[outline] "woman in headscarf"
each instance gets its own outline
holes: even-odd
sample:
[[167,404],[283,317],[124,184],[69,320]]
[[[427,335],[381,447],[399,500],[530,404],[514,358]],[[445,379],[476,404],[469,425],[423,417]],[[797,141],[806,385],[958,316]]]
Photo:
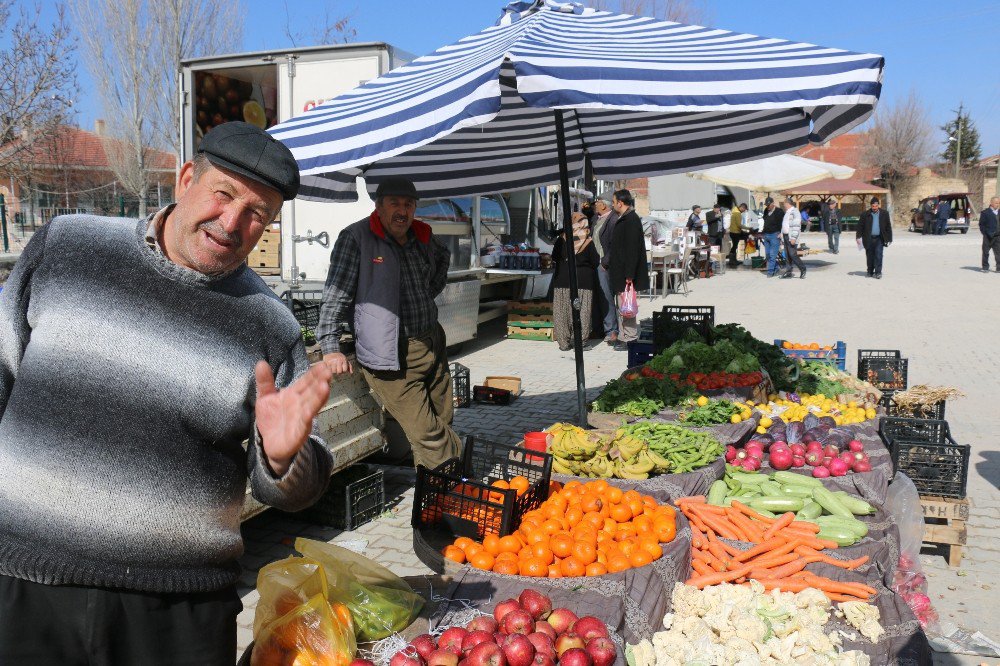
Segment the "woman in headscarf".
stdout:
[[[601,259],[590,236],[589,222],[583,214],[577,212],[572,215],[573,244],[579,297],[582,305],[580,313],[582,328],[582,340],[586,343],[590,336],[593,298],[593,294],[596,283],[596,271]],[[555,242],[552,253],[554,267],[553,284],[554,289],[553,315],[554,335],[561,351],[569,351],[573,346],[572,309],[570,294],[570,267],[566,250],[566,235],[561,235]]]

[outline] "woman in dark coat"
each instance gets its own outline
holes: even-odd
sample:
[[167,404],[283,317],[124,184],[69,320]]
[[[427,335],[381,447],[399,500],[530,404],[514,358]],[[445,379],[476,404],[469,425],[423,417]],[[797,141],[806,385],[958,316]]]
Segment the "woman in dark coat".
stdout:
[[[644,233],[641,220],[634,208],[634,200],[629,190],[619,190],[614,193],[613,204],[615,210],[620,216],[613,230],[610,254],[609,273],[611,289],[617,296],[620,305],[622,292],[626,290],[626,283],[630,280],[637,293],[649,289],[649,273]],[[638,323],[636,317],[624,318],[619,314],[619,336],[616,349],[627,349],[626,343],[638,339]]]
[[[596,272],[600,257],[590,236],[589,223],[586,217],[579,212],[572,215],[575,259],[575,268],[577,276],[578,294],[582,305],[580,313],[582,329],[582,339],[585,343],[590,338],[593,300],[593,295],[596,284]],[[555,270],[553,277],[553,317],[554,335],[561,351],[569,351],[573,345],[572,307],[570,293],[570,267],[566,250],[566,240],[564,235],[558,238],[553,246],[552,257]]]

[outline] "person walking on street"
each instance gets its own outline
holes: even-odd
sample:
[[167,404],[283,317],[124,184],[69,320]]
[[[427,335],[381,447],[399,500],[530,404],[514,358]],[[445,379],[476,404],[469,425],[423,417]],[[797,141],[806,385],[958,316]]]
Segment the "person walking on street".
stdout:
[[1000,196],[993,196],[990,201],[990,206],[981,212],[979,220],[979,228],[983,236],[982,247],[982,272],[989,272],[989,254],[992,249],[994,257],[995,272],[1000,272]]
[[873,197],[870,202],[870,209],[862,213],[859,220],[856,235],[858,242],[866,250],[867,268],[867,276],[881,279],[882,275],[884,249],[892,243],[892,229],[888,211],[881,210],[880,201],[877,197]]
[[780,249],[781,235],[784,217],[784,212],[776,206],[772,197],[766,197],[765,202],[765,209],[763,215],[763,225],[764,241],[767,258],[767,277],[774,277],[777,273],[777,260]]
[[934,231],[935,235],[946,235],[948,220],[951,218],[952,212],[951,206],[947,200],[943,199],[939,201],[936,212],[937,217],[935,230]]
[[926,235],[933,234],[935,230],[936,220],[936,212],[935,210],[937,203],[934,198],[929,198],[924,201],[918,213],[921,217],[922,223],[922,235]]
[[603,321],[604,341],[613,346],[618,340],[618,322],[617,309],[614,295],[610,285],[610,275],[608,270],[612,237],[615,224],[618,219],[618,213],[612,210],[610,201],[603,195],[595,203],[595,219],[593,225],[592,237],[600,259],[597,273],[602,297],[601,310],[604,314]]
[[686,224],[687,231],[692,231],[700,235],[702,228],[702,221],[700,216],[701,212],[701,205],[692,205],[692,213],[690,214]]
[[575,267],[571,267],[568,261],[565,235],[561,235],[556,239],[552,252],[554,271],[552,282],[554,288],[553,297],[553,317],[554,335],[561,351],[567,351],[573,348],[574,340],[573,336],[572,307],[569,272],[576,269],[577,275],[578,296],[581,302],[580,316],[581,320],[582,341],[586,344],[590,337],[594,285],[600,258],[590,234],[589,224],[583,213],[572,213]]
[[828,248],[834,254],[839,254],[839,243],[841,232],[841,214],[836,199],[831,197],[826,203],[822,212],[822,217],[828,238]]
[[804,279],[806,274],[806,268],[802,260],[798,255],[797,246],[801,232],[802,222],[802,217],[790,198],[786,198],[782,203],[785,210],[782,225],[782,234],[784,242],[785,253],[788,260],[788,266],[782,278],[792,278],[792,269],[793,265],[800,270],[800,279]]
[[[649,289],[649,274],[644,235],[641,219],[634,209],[634,198],[628,189],[614,191],[613,204],[615,211],[619,213],[619,218],[615,225],[612,237],[609,267],[611,289],[617,294],[619,307],[627,284],[630,280],[637,293]],[[616,308],[619,318],[619,337],[615,347],[616,351],[628,349],[626,343],[638,339],[638,322],[636,317],[625,317],[621,315],[620,308]]]
[[313,431],[314,420],[329,395],[331,372],[322,362],[309,368],[299,323],[245,260],[286,201],[296,197],[300,174],[290,150],[253,124],[233,122],[216,126],[204,136],[194,158],[180,167],[175,202],[139,221],[81,215],[59,216],[33,234],[0,295],[0,571],[0,664],[55,664],[232,665],[237,645],[237,615],[243,608],[237,589],[243,545],[239,525],[247,488],[258,502],[293,512],[315,503],[327,487],[334,461],[325,444]]
[[445,289],[450,253],[432,234],[430,226],[414,217],[419,195],[412,181],[404,177],[386,177],[376,188],[374,213],[342,230],[333,249],[316,333],[325,361],[336,376],[354,371],[341,349],[340,336],[347,329],[353,332],[357,360],[361,371],[379,402],[398,421],[412,448],[415,465],[433,468],[461,453],[460,439],[451,427],[453,415],[453,392],[446,351],[447,344],[434,299]]

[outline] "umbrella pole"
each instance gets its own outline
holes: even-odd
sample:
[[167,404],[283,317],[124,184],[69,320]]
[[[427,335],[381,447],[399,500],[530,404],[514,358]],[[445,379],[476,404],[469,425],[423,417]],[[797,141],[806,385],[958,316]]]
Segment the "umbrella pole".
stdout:
[[554,113],[559,162],[562,211],[564,219],[563,231],[565,235],[565,244],[569,274],[573,335],[577,385],[577,422],[580,427],[588,427],[586,400],[586,392],[581,319],[581,302],[579,295],[577,273],[575,269],[575,257],[572,228],[567,150],[566,145],[563,111],[556,109]]

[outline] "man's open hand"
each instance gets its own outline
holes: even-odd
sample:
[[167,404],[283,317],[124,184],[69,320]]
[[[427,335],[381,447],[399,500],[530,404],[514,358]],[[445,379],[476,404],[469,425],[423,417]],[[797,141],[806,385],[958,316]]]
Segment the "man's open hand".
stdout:
[[257,395],[255,414],[256,426],[261,435],[263,448],[272,471],[280,477],[287,471],[294,457],[307,441],[312,429],[313,420],[328,398],[332,374],[326,363],[317,363],[290,385],[280,390],[276,388],[273,372],[267,362],[259,361],[255,368]]

